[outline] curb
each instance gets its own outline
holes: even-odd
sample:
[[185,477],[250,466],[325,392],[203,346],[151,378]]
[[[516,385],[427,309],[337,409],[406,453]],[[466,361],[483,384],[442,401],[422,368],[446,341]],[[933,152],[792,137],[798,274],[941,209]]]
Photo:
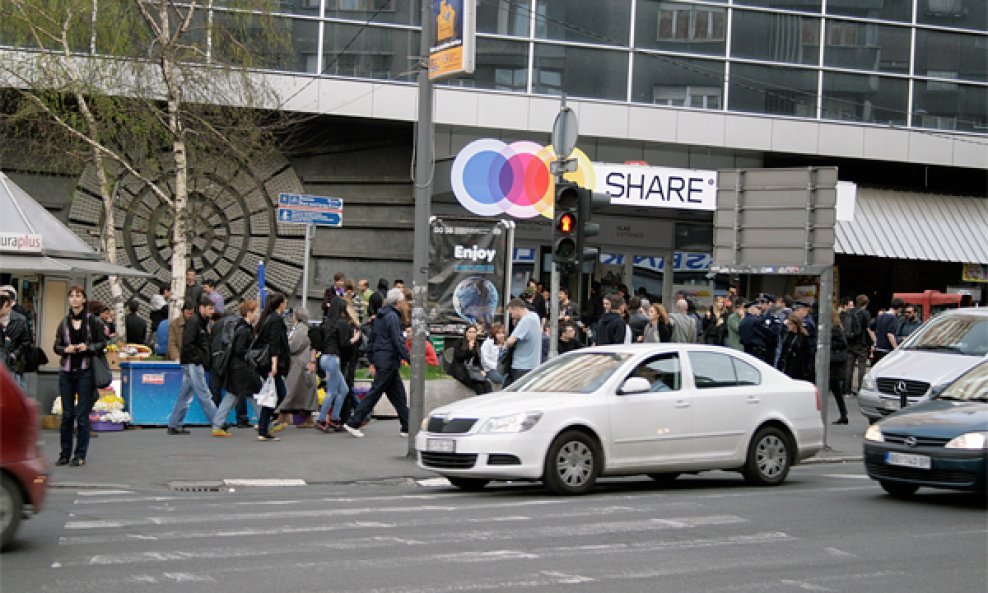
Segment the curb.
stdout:
[[831,464],[863,462],[863,455],[858,455],[856,456],[819,457],[814,457],[801,461],[798,465],[808,465]]

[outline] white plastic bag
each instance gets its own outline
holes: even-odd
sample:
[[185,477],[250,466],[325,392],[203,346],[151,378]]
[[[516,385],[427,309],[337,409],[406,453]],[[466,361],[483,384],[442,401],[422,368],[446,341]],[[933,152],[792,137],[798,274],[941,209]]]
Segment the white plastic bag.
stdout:
[[258,406],[268,408],[275,408],[277,405],[277,396],[274,378],[269,376],[263,384],[260,391],[253,396]]

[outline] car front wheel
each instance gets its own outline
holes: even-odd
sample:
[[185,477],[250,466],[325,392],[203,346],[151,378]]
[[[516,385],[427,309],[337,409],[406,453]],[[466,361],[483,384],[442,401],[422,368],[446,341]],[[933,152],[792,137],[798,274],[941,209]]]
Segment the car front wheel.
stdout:
[[880,481],[881,487],[890,495],[897,498],[907,498],[913,495],[918,490],[919,486],[914,484],[910,484],[886,481]]
[[0,480],[0,528],[3,532],[0,536],[0,549],[5,548],[13,539],[17,531],[23,511],[23,498],[20,490],[15,482],[7,475],[1,475]]
[[573,495],[585,494],[591,490],[601,469],[602,457],[594,440],[583,432],[572,430],[558,435],[550,446],[545,462],[543,481],[547,488],[556,494]]
[[787,438],[779,429],[772,427],[764,427],[756,433],[749,446],[747,460],[742,473],[748,483],[759,485],[779,485],[786,479],[789,470],[791,457]]

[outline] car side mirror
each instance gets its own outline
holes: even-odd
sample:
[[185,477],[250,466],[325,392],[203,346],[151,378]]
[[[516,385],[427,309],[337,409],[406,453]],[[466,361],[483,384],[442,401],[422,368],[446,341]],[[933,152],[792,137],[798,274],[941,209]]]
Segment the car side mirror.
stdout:
[[645,393],[650,392],[652,387],[650,382],[646,379],[641,377],[631,377],[623,383],[619,391],[620,394],[628,394]]

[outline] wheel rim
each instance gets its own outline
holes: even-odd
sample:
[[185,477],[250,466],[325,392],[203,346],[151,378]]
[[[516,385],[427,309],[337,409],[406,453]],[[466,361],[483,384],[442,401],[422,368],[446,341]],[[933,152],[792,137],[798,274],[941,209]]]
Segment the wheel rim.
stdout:
[[768,479],[773,479],[778,477],[785,469],[788,462],[788,458],[785,444],[782,439],[775,435],[769,435],[760,440],[756,449],[756,462],[760,474]]
[[556,471],[562,482],[570,487],[579,487],[587,483],[593,474],[594,459],[592,450],[584,443],[572,440],[561,447],[556,462]]
[[14,507],[14,502],[12,497],[6,488],[0,488],[0,532],[5,531],[11,523],[13,519]]

